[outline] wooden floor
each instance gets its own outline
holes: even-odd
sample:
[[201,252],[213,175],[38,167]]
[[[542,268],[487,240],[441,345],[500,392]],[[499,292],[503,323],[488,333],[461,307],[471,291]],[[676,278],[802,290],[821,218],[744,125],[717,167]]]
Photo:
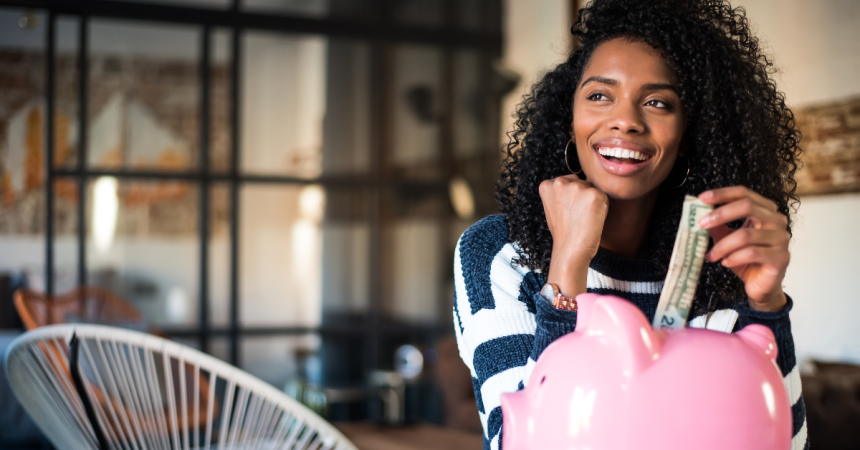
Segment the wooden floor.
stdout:
[[447,428],[443,428],[427,424],[419,424],[394,427],[390,426],[379,426],[369,423],[360,422],[356,423],[335,423],[334,425],[345,435],[361,450],[428,450],[447,449],[482,450],[482,434],[475,434]]

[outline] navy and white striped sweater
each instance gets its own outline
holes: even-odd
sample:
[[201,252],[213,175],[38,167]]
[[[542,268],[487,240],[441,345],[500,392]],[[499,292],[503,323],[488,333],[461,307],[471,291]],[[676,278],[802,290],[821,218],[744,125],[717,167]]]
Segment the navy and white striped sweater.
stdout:
[[[575,329],[576,312],[555,309],[538,293],[545,281],[544,275],[512,262],[516,255],[516,247],[507,240],[507,226],[503,216],[495,215],[483,219],[464,232],[457,245],[454,264],[455,287],[454,310],[454,327],[461,357],[470,370],[480,416],[484,429],[484,449],[500,449],[502,418],[500,403],[502,393],[523,389],[540,354],[555,339]],[[693,317],[688,326],[732,332],[752,323],[764,324],[774,332],[778,346],[777,363],[782,372],[794,419],[793,427],[792,450],[808,449],[806,418],[789,317],[792,301],[790,297],[785,308],[778,312],[763,312],[752,310],[745,304],[714,311],[707,320],[705,316]],[[590,265],[587,278],[588,292],[615,295],[629,300],[640,308],[651,322],[655,314],[665,273],[659,273],[651,262],[624,259],[600,249]]]

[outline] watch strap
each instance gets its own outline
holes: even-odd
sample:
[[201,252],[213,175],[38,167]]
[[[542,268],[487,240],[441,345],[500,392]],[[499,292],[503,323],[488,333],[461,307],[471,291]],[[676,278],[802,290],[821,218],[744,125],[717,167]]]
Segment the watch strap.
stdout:
[[540,291],[541,296],[550,301],[554,308],[571,311],[577,311],[578,307],[576,300],[561,293],[559,287],[553,283],[546,283]]

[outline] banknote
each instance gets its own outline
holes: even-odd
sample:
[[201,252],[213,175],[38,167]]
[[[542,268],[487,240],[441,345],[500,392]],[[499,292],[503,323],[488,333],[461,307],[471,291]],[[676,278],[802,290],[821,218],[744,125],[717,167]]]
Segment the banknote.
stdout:
[[654,328],[679,328],[685,326],[699,279],[704,258],[708,245],[709,231],[699,227],[698,222],[701,217],[713,210],[713,207],[702,202],[698,198],[691,196],[685,196],[682,214],[673,249],[666,279],[663,286],[653,323]]

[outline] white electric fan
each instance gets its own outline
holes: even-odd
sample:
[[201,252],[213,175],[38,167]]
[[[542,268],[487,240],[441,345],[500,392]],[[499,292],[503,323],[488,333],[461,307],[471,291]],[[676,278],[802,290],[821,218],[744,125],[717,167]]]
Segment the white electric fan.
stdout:
[[8,378],[15,395],[56,448],[63,449],[251,449],[356,450],[355,446],[334,427],[307,408],[270,385],[233,366],[189,347],[151,335],[112,327],[93,325],[52,325],[38,328],[22,335],[11,344],[6,355]]

